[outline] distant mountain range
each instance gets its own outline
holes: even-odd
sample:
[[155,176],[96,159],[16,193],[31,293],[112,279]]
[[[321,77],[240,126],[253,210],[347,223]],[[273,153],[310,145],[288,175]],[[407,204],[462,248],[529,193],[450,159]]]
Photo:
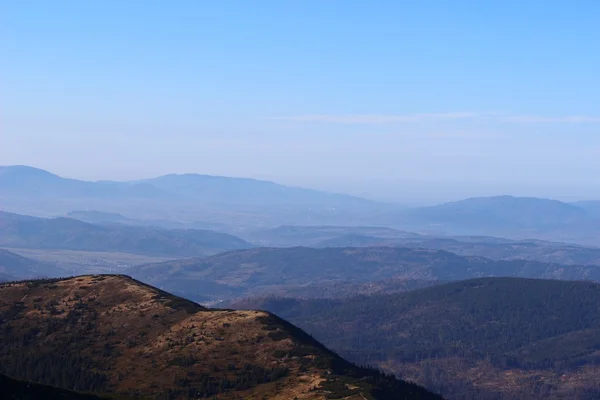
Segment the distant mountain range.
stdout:
[[0,166],[0,198],[10,210],[23,213],[34,213],[48,215],[61,215],[74,210],[89,209],[114,213],[125,213],[134,218],[163,219],[166,214],[185,222],[201,220],[210,223],[226,223],[230,225],[245,225],[275,224],[287,221],[294,223],[306,223],[326,219],[339,220],[340,216],[357,215],[367,212],[375,212],[378,208],[387,206],[364,199],[351,196],[285,186],[270,182],[251,179],[223,177],[197,174],[167,175],[155,178],[131,182],[100,181],[92,182],[63,178],[46,171],[26,166]]
[[162,198],[170,195],[149,184],[106,181],[91,182],[65,178],[60,177],[47,171],[27,166],[0,166],[0,192],[3,196],[57,198],[65,197],[96,198]]
[[211,257],[179,260],[136,266],[126,271],[128,275],[166,290],[200,301],[210,301],[229,299],[251,295],[282,293],[302,293],[308,297],[322,297],[325,292],[340,295],[370,292],[364,286],[371,286],[373,292],[398,291],[443,282],[488,276],[507,276],[577,280],[582,279],[600,280],[600,266],[564,265],[523,260],[497,261],[481,257],[466,257],[439,250],[389,247],[329,248],[318,249],[302,247],[289,248],[260,248],[223,253]]
[[89,251],[120,252],[149,255],[178,257],[210,255],[229,250],[249,248],[254,246],[232,235],[206,230],[191,230],[187,229],[171,230],[157,228],[116,225],[96,225],[69,218],[55,218],[51,219],[31,217],[4,212],[0,212],[0,246],[12,248],[61,249]]
[[506,237],[516,239],[538,239],[594,245],[600,244],[600,221],[591,206],[584,207],[555,200],[535,198],[504,196],[473,198],[434,206],[417,208],[399,212],[391,218],[391,224],[422,233],[445,235],[480,235]]
[[376,365],[442,394],[447,399],[509,400],[536,399],[540,400],[565,399],[594,400],[600,398],[600,386],[598,379],[600,372],[600,287],[598,283],[538,280],[511,278],[484,278],[446,284],[399,294],[354,297],[346,299],[323,299],[303,300],[287,298],[266,298],[241,301],[234,307],[268,310],[296,324],[342,355],[356,362]]
[[[7,211],[47,216],[64,215],[75,210],[89,210],[78,216],[85,220],[101,218],[108,222],[132,225],[175,227],[209,228],[231,233],[243,233],[248,239],[248,232],[285,225],[379,226],[422,234],[437,235],[476,235],[505,237],[515,239],[538,239],[596,246],[600,243],[600,201],[568,203],[548,199],[506,196],[474,198],[433,206],[408,208],[345,195],[286,186],[266,181],[195,174],[174,174],[131,182],[100,181],[92,182],[63,178],[46,171],[26,166],[0,167],[0,200]],[[365,232],[352,232],[361,235]]]

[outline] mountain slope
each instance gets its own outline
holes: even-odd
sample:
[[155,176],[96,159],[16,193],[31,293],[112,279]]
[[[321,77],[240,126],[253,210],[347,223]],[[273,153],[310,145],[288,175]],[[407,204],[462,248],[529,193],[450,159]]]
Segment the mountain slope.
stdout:
[[0,272],[0,283],[4,282],[15,281],[17,280],[17,278],[13,276],[9,275],[5,273]]
[[584,210],[590,215],[595,218],[600,218],[600,201],[578,201],[580,202],[571,203],[572,205],[582,209]]
[[288,206],[309,205],[318,206],[323,208],[332,207],[349,207],[347,208],[366,206],[374,207],[376,203],[360,198],[347,195],[338,194],[281,185],[273,182],[244,178],[239,178],[194,174],[171,174],[135,182],[149,184],[161,190],[181,196],[196,199],[211,203],[228,204],[232,203],[257,204],[264,206],[275,205],[284,205]]
[[360,363],[372,363],[393,371],[408,379],[417,381],[451,399],[473,398],[482,399],[557,399],[561,398],[600,399],[600,386],[597,377],[600,372],[600,284],[586,282],[573,282],[504,278],[483,278],[447,284],[400,294],[362,297],[340,300],[255,299],[243,302],[241,306],[268,310],[290,320],[344,356]]
[[0,212],[0,244],[5,247],[47,249],[61,249],[91,251],[108,251],[125,252],[149,255],[182,257],[189,256],[203,256],[229,250],[248,248],[253,246],[239,238],[228,234],[205,230],[169,230],[157,228],[111,225],[113,226],[96,225],[69,218],[58,218],[50,219],[27,217],[5,212]]
[[30,278],[53,277],[61,274],[61,270],[50,265],[27,258],[6,250],[0,248],[0,280],[6,280],[21,279]]
[[418,387],[368,369],[356,367],[335,355],[298,328],[268,313],[253,311],[210,310],[124,276],[100,275],[0,285],[0,319],[3,327],[0,331],[0,373],[68,389],[155,398],[217,397],[221,399],[253,398],[258,399],[324,399],[328,398],[365,399],[435,399],[439,398]]
[[388,280],[449,281],[485,276],[509,276],[570,279],[600,279],[600,266],[568,266],[524,260],[496,261],[480,257],[464,257],[444,251],[423,249],[380,247],[342,248],[325,248],[321,249],[297,247],[293,248],[261,248],[229,252],[206,258],[170,261],[133,267],[127,273],[141,280],[182,295],[203,301],[280,292],[312,287],[318,292],[326,285],[362,284]]

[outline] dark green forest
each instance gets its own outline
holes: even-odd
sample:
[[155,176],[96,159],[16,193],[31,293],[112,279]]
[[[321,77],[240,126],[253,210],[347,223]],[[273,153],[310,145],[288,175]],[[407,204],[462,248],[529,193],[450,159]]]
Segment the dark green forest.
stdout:
[[[273,298],[259,299],[241,304],[271,311],[296,324],[345,357],[360,364],[387,366],[401,375],[407,365],[417,365],[421,368],[420,377],[428,387],[445,395],[451,393],[453,398],[479,398],[502,399],[503,394],[485,393],[466,382],[459,381],[438,367],[448,360],[461,360],[463,366],[482,361],[496,370],[551,371],[555,376],[587,366],[600,365],[600,285],[589,282],[573,282],[508,278],[483,278],[437,286],[405,293],[373,296],[360,296],[349,299],[329,300],[304,300]],[[555,384],[541,388],[530,382],[531,389],[522,393],[521,397],[548,398],[561,390]],[[571,394],[591,399],[600,397],[600,385],[586,388],[587,394],[575,389]]]

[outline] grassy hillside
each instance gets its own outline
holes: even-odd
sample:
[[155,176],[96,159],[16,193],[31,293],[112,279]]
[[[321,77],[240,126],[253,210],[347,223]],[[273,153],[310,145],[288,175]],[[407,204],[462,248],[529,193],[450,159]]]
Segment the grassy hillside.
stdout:
[[296,327],[269,313],[254,311],[210,310],[124,276],[100,275],[57,280],[33,281],[0,285],[0,373],[15,377],[71,390],[160,399],[207,398],[232,399],[353,399],[433,399],[440,398],[416,386],[400,381],[371,369],[360,368],[342,359]]
[[595,283],[507,278],[484,278],[447,284],[400,294],[358,297],[344,300],[303,300],[270,298],[243,302],[238,306],[269,310],[295,323],[344,356],[356,362],[373,364],[388,369],[437,391],[449,399],[563,399],[597,399],[600,395],[600,383],[597,379],[600,369],[600,285]]
[[170,230],[155,228],[112,225],[113,226],[96,225],[69,218],[57,218],[51,219],[27,217],[15,214],[0,212],[0,245],[5,247],[47,249],[58,249],[91,251],[122,252],[158,256],[184,257],[189,256],[203,256],[225,251],[253,247],[250,244],[232,235],[205,230]]
[[297,247],[293,248],[262,248],[230,252],[206,258],[182,260],[133,267],[127,273],[145,282],[197,299],[201,296],[219,299],[249,295],[273,293],[303,289],[309,298],[312,291],[317,296],[323,287],[355,285],[381,282],[392,279],[400,281],[451,281],[486,276],[508,276],[569,279],[600,279],[600,266],[566,266],[522,260],[495,261],[479,257],[464,257],[438,250],[378,247],[342,248],[325,248],[321,249]]

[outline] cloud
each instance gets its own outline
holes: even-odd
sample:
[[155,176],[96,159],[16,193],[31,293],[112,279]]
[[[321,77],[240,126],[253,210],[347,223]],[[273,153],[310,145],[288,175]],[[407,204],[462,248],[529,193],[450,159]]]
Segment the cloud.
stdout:
[[304,122],[346,123],[347,124],[378,124],[385,123],[406,122],[432,120],[448,120],[474,118],[478,114],[467,112],[455,112],[453,113],[440,113],[436,114],[432,113],[405,115],[316,115],[307,115],[280,117],[273,117],[267,118],[273,120],[280,120]]
[[277,120],[303,122],[314,122],[348,124],[383,124],[426,121],[453,120],[490,120],[499,122],[520,123],[600,123],[600,117],[586,116],[557,116],[517,115],[490,113],[458,112],[450,112],[446,113],[426,113],[403,115],[373,115],[365,114],[343,115],[333,115],[325,114],[271,117],[267,119],[273,120]]
[[525,115],[519,115],[515,116],[507,116],[503,119],[508,122],[525,123],[600,123],[600,117],[586,116],[565,116],[551,117],[547,116]]

